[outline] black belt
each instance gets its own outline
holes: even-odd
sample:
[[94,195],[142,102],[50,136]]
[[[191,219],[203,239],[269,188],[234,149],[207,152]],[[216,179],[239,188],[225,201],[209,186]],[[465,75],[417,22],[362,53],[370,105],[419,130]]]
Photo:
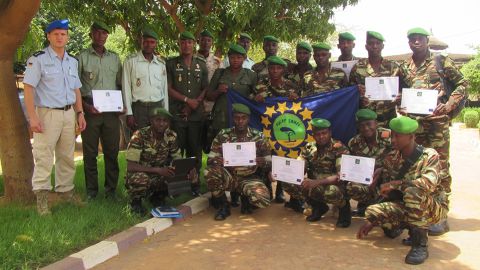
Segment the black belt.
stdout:
[[71,105],[67,105],[63,107],[52,108],[48,108],[51,109],[60,110],[67,111],[71,109],[73,105],[69,104]]
[[146,102],[138,101],[133,102],[132,104],[143,106],[150,107],[150,106],[163,105],[163,100],[159,100],[161,101],[150,102]]

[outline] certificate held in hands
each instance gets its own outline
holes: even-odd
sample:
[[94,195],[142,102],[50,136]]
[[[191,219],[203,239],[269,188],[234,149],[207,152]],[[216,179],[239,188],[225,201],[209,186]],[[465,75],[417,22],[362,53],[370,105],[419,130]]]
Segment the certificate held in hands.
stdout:
[[398,95],[399,91],[399,77],[365,77],[365,88],[366,90],[365,95],[369,100],[373,101],[390,100],[394,100],[397,95]]
[[223,143],[222,146],[224,165],[225,167],[242,166],[252,166],[256,165],[256,147],[255,142],[241,142],[237,143]]
[[345,61],[331,62],[332,67],[338,68],[343,70],[346,74],[347,78],[350,76],[351,70],[354,65],[358,62],[358,60],[354,60],[352,61]]
[[425,115],[429,115],[433,114],[434,110],[436,109],[438,97],[438,91],[430,89],[413,89],[407,88],[402,90],[401,108],[405,108],[408,113]]
[[375,165],[375,159],[373,158],[364,157],[348,155],[342,155],[341,162],[340,179],[343,180],[363,184],[370,185],[373,180],[373,177]]
[[297,185],[301,184],[304,178],[304,174],[305,160],[299,160],[277,156],[272,156],[272,175],[274,179],[280,181],[289,183]]
[[118,90],[92,90],[93,106],[100,112],[121,112],[123,109],[122,91]]

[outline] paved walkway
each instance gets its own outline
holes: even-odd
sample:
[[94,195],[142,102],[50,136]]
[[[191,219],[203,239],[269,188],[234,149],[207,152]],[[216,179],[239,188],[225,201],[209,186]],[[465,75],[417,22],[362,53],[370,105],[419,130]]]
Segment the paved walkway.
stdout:
[[273,205],[267,209],[258,210],[252,215],[241,215],[238,208],[234,209],[232,215],[224,222],[213,221],[214,210],[210,209],[195,216],[186,222],[173,226],[144,242],[133,247],[129,251],[98,266],[94,269],[282,269],[464,269],[480,269],[480,202],[477,188],[480,177],[480,147],[478,130],[469,130],[452,127],[452,172],[454,180],[450,219],[451,232],[441,237],[430,237],[430,258],[422,265],[413,267],[404,264],[404,258],[409,248],[401,245],[401,240],[407,233],[394,240],[385,238],[381,230],[377,228],[365,240],[357,240],[354,234],[363,223],[362,219],[354,219],[351,228],[339,229],[334,228],[335,218],[328,214],[326,218],[313,224],[305,222],[303,216],[286,209],[279,205]]

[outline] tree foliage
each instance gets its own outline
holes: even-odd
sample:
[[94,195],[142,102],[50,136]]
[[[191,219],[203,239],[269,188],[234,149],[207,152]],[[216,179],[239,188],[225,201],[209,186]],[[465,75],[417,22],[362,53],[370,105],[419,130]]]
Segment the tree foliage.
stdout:
[[469,86],[468,91],[469,93],[474,94],[478,96],[480,93],[480,47],[477,48],[477,53],[474,59],[473,59],[464,65],[461,70],[465,77],[469,82]]

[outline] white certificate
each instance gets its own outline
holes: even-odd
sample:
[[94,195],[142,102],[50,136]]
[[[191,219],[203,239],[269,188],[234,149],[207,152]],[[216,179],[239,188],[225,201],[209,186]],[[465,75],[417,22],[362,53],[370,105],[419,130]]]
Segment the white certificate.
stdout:
[[273,179],[280,181],[289,183],[299,185],[301,184],[304,178],[304,172],[305,164],[304,160],[300,160],[288,158],[277,156],[272,156],[272,173]]
[[389,100],[394,100],[397,95],[398,95],[399,91],[399,77],[365,77],[365,85],[366,91],[365,95],[368,99],[372,101]]
[[222,146],[223,156],[224,162],[224,166],[228,167],[237,166],[251,166],[256,165],[256,147],[255,142],[241,142],[237,143],[223,143]]
[[123,109],[122,91],[118,90],[92,90],[93,106],[100,112],[121,112]]
[[370,185],[373,180],[373,177],[375,165],[375,159],[373,158],[364,157],[348,155],[342,155],[341,162],[340,179],[343,180],[360,183],[363,184]]
[[437,105],[438,94],[438,90],[424,89],[412,89],[406,88],[408,89],[402,89],[402,94],[401,107],[407,109],[405,110],[409,113],[427,115],[431,115],[434,111]]
[[355,60],[351,61],[347,61],[331,62],[332,67],[338,68],[343,70],[346,73],[347,77],[347,79],[350,75],[351,70],[354,65],[358,62],[358,60]]

